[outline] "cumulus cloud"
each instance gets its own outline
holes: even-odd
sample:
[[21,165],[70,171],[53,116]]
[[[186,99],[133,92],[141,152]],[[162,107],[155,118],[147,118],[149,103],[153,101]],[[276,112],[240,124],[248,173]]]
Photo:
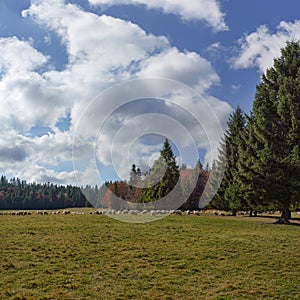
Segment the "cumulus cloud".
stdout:
[[219,77],[214,70],[211,64],[206,60],[194,52],[179,52],[179,50],[175,48],[170,48],[154,56],[152,56],[142,62],[140,66],[142,70],[138,72],[138,76],[145,77],[152,77],[160,75],[162,77],[167,78],[171,78],[180,82],[182,82],[190,86],[197,88],[197,90],[202,92],[207,90],[212,85],[219,83]]
[[239,53],[236,57],[232,59],[231,63],[234,68],[241,69],[251,68],[255,67],[259,69],[260,72],[264,72],[267,68],[271,67],[273,63],[273,59],[280,56],[280,49],[283,48],[288,40],[300,40],[300,20],[296,20],[295,22],[287,22],[283,21],[277,26],[276,30],[273,34],[269,28],[265,25],[260,26],[256,31],[244,36],[243,38],[239,40]]
[[[216,157],[218,147],[228,115],[232,110],[229,104],[207,95],[201,94],[179,82],[160,78],[143,78],[120,84],[101,95],[92,102],[83,115],[76,133],[75,145],[82,144],[82,140],[89,140],[96,136],[95,145],[96,151],[92,151],[85,157],[91,159],[96,158],[100,162],[107,166],[114,164],[118,174],[122,179],[127,177],[132,163],[150,167],[152,154],[156,154],[162,145],[163,141],[151,145],[144,143],[141,138],[148,134],[159,135],[170,139],[180,151],[180,159],[190,165],[194,165],[199,158],[197,150],[194,156],[190,155],[192,149],[199,148],[206,150],[205,160],[211,163]],[[107,116],[104,119],[98,116]],[[103,106],[104,102],[108,105]]]
[[70,164],[71,166],[72,148],[72,135],[61,132],[54,134],[45,135],[41,137],[31,137],[20,134],[13,130],[0,132],[0,142],[1,146],[0,151],[0,173],[10,176],[15,176],[26,180],[30,182],[51,182],[59,184],[77,184],[76,177],[78,173],[71,168],[65,169],[61,165]]
[[[184,116],[171,106],[159,104],[149,100],[148,105],[126,107],[126,99],[137,99],[138,95],[148,98],[166,99],[171,103],[184,103],[188,110],[202,112],[205,121],[207,114],[196,100],[182,93],[174,91],[171,86],[160,86],[160,83],[133,86],[124,92],[115,88],[109,98],[104,97],[96,108],[89,104],[92,98],[118,82],[144,77],[165,77],[182,82],[205,95],[210,87],[219,83],[219,77],[209,62],[196,53],[187,51],[182,52],[171,46],[166,37],[148,34],[138,26],[130,22],[104,15],[99,16],[84,10],[73,4],[67,4],[61,0],[38,1],[34,0],[28,10],[22,13],[23,17],[31,18],[39,25],[57,34],[66,49],[68,60],[63,70],[55,70],[49,63],[49,58],[35,49],[31,41],[22,41],[14,37],[0,40],[0,50],[5,54],[0,59],[1,76],[0,81],[0,96],[3,100],[0,115],[0,139],[1,143],[0,156],[14,158],[0,163],[0,171],[32,181],[52,181],[58,183],[74,183],[76,176],[80,184],[97,183],[92,160],[94,156],[96,137],[102,122],[113,113],[101,138],[102,144],[97,149],[97,157],[103,165],[109,165],[112,153],[116,156],[122,177],[128,175],[130,162],[135,158],[142,166],[151,163],[158,154],[159,147],[138,141],[133,145],[130,157],[124,156],[126,147],[133,142],[130,138],[132,132],[126,132],[118,142],[114,139],[120,129],[125,128],[132,117],[153,112],[162,114],[168,112],[176,120],[187,126],[191,132],[197,128],[190,123],[189,115]],[[224,122],[231,111],[231,107],[220,100],[207,96],[207,100],[216,111],[220,122]],[[27,134],[31,127],[43,125],[49,127],[52,131],[42,136],[31,136]],[[70,128],[62,133],[57,126],[57,122],[66,115],[70,115]],[[76,172],[63,166],[72,163],[72,155],[76,162]],[[197,141],[199,146],[209,148],[207,139]],[[143,124],[143,119],[135,122],[135,129]],[[178,137],[184,142],[186,137],[183,131]],[[176,135],[176,131],[171,126],[170,133]],[[82,114],[87,114],[88,118],[82,118]],[[115,152],[110,150],[113,143]],[[76,144],[72,143],[76,134]],[[77,127],[80,120],[81,127]]]
[[155,0],[89,0],[90,3],[94,5],[99,5],[105,8],[105,7],[115,5],[143,5],[150,9],[159,9],[166,13],[170,14],[175,14],[179,16],[184,20],[188,21],[193,20],[204,20],[217,31],[223,31],[229,29],[225,23],[224,18],[224,13],[221,12],[220,3],[216,0],[191,0],[187,2],[184,2],[180,0],[163,0],[159,1]]
[[48,57],[36,50],[31,43],[31,41],[22,41],[15,37],[9,38],[0,38],[0,48],[1,52],[0,63],[0,95],[1,101],[0,120],[2,129],[14,128],[20,131],[26,131],[35,125],[38,120],[41,125],[54,125],[56,119],[65,113],[65,107],[61,96],[57,97],[61,91],[57,86],[51,85],[41,72],[46,72],[52,66],[47,66]]
[[169,46],[169,42],[166,38],[147,34],[138,26],[130,22],[104,15],[99,16],[82,10],[75,6],[70,4],[66,5],[63,1],[57,0],[50,0],[46,2],[35,1],[29,9],[22,12],[23,16],[30,16],[37,22],[56,32],[60,37],[67,48],[70,64],[74,64],[87,63],[87,61],[91,61],[103,68],[107,71],[115,66],[126,67],[133,61],[137,61],[145,56]]
[[1,51],[0,62],[0,74],[13,74],[26,73],[32,71],[37,68],[41,66],[47,62],[48,58],[34,48],[29,41],[22,41],[15,37],[9,37],[7,38],[0,38],[0,47]]

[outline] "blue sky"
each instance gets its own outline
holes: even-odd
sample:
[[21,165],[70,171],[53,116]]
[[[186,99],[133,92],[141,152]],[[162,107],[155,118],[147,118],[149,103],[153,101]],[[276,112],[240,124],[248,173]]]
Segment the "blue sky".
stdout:
[[[45,1],[37,0],[0,0],[0,93],[1,108],[0,117],[0,172],[9,176],[18,176],[29,181],[53,181],[57,183],[92,184],[99,183],[99,171],[95,166],[100,166],[100,177],[104,180],[120,178],[125,180],[132,162],[146,168],[158,155],[161,139],[155,139],[157,143],[152,143],[153,137],[165,133],[176,136],[178,143],[177,148],[185,149],[189,154],[185,157],[178,152],[178,158],[192,166],[194,158],[190,157],[192,146],[181,129],[174,129],[174,124],[166,117],[166,123],[156,127],[147,122],[158,123],[157,119],[137,118],[154,112],[174,119],[179,127],[183,125],[192,135],[201,160],[211,162],[216,156],[216,141],[220,125],[224,130],[228,115],[239,105],[248,114],[251,109],[256,87],[263,72],[272,65],[272,59],[280,54],[280,50],[288,39],[300,39],[300,3],[296,0],[279,1],[193,0],[186,2],[175,0],[164,0],[159,2],[152,0],[77,0],[70,1],[56,0]],[[165,88],[154,91],[150,82],[144,82],[150,97],[165,97],[165,103],[144,101],[134,106],[107,97],[98,95],[119,83],[148,77],[165,78],[179,82],[172,91],[179,89],[182,97],[171,93],[167,97]],[[148,137],[134,136],[123,128],[140,128],[149,129]],[[176,108],[176,104],[196,115],[202,131],[190,121],[190,117]],[[189,87],[202,95],[197,101],[190,100]],[[204,98],[210,108],[211,120],[204,111],[205,104],[200,99]],[[98,120],[105,121],[105,133],[100,130]],[[184,92],[180,83],[188,86]],[[218,125],[211,125],[215,117]],[[105,113],[111,111],[110,120]],[[129,96],[144,95],[140,92]],[[136,88],[143,89],[138,82]],[[122,108],[115,107],[117,101]],[[117,135],[122,130],[124,136]],[[92,137],[91,132],[99,134]],[[169,127],[163,132],[162,127]],[[92,98],[95,104],[90,105]],[[92,113],[88,107],[93,107]]]

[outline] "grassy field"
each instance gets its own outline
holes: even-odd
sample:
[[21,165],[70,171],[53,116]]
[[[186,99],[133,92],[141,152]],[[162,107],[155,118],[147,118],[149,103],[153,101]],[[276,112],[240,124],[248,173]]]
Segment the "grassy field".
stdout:
[[121,223],[106,216],[90,215],[54,215],[42,216],[34,214],[30,216],[0,216],[0,299],[294,299],[300,299],[300,226],[273,225],[270,219],[238,217],[239,218],[208,216],[170,216],[154,223],[142,224]]

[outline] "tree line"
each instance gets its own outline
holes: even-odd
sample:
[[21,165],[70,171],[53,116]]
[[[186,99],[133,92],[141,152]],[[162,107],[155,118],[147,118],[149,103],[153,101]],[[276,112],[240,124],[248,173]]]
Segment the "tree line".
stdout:
[[9,209],[19,209],[17,210],[26,209],[59,209],[71,207],[82,207],[91,206],[79,187],[69,185],[65,186],[59,185],[55,185],[51,183],[46,183],[42,184],[38,183],[28,183],[24,180],[14,177],[9,180],[2,174],[0,181],[0,209],[4,210]]

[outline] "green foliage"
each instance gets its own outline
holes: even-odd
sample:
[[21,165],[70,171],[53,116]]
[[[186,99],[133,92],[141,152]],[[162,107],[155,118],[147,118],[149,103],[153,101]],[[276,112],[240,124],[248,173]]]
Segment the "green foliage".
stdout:
[[240,108],[237,108],[234,113],[230,117],[228,123],[228,128],[220,145],[219,152],[218,162],[216,162],[216,167],[219,172],[224,171],[222,181],[218,192],[213,200],[211,206],[221,208],[219,209],[227,210],[231,209],[234,213],[244,205],[243,201],[243,196],[241,192],[241,187],[240,183],[237,179],[239,171],[238,161],[239,163],[239,150],[241,143],[241,137],[245,128],[245,119],[244,114]]
[[282,212],[281,220],[286,223],[290,216],[290,209],[297,206],[300,201],[300,44],[296,42],[288,42],[286,47],[281,52],[281,57],[275,59],[273,67],[267,70],[257,88],[252,114],[245,119],[240,108],[231,116],[228,123],[228,129],[221,144],[218,164],[225,167],[224,177],[219,191],[211,205],[221,209],[230,209],[234,212],[241,209],[253,211],[281,208]]
[[[86,207],[91,205],[86,199],[85,195],[89,195],[93,200],[92,194],[94,194],[96,204],[98,195],[95,195],[96,189],[88,186],[83,189],[78,187],[69,185],[65,186],[55,185],[51,183],[46,183],[42,184],[38,183],[28,183],[25,181],[18,178],[11,178],[9,181],[5,176],[1,176],[0,183],[0,209],[56,209],[74,207]],[[96,193],[98,194],[98,188]]]
[[265,192],[263,195],[265,201],[273,202],[280,204],[282,208],[282,218],[286,221],[288,218],[290,205],[294,202],[299,201],[300,179],[300,154],[299,150],[300,140],[300,44],[297,42],[289,42],[285,48],[281,50],[281,57],[274,60],[274,66],[268,70],[263,76],[262,81],[257,87],[257,91],[253,105],[254,121],[253,125],[255,138],[263,146],[256,150],[257,159],[256,162],[256,167],[259,173],[264,175],[264,180],[262,183],[262,188]]
[[[173,153],[171,146],[167,138],[164,143],[163,149],[161,151],[160,156],[154,163],[152,167],[148,176],[145,181],[145,187],[142,193],[141,202],[146,203],[155,201],[160,199],[168,195],[174,188],[178,182],[179,178],[179,168],[176,162],[176,158]],[[174,195],[174,198],[181,198],[180,191],[176,191],[176,195]],[[172,199],[168,200],[172,203]],[[177,199],[173,199],[175,201]]]
[[266,202],[267,196],[266,192],[263,187],[265,178],[264,174],[259,168],[258,152],[263,148],[263,144],[259,142],[255,135],[254,130],[254,125],[255,121],[253,113],[248,117],[247,115],[247,122],[246,127],[241,136],[241,142],[239,150],[239,158],[238,165],[239,171],[237,179],[240,182],[241,190],[247,208],[252,211],[258,211],[267,210],[268,208],[272,210],[276,208],[270,206],[267,200]]

